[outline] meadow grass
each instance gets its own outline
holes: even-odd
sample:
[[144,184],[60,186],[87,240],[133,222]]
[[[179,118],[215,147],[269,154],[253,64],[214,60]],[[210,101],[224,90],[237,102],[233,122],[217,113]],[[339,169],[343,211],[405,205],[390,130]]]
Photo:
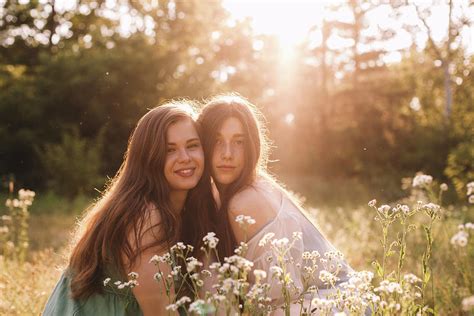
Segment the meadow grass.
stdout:
[[[48,298],[60,276],[61,272],[67,261],[67,246],[74,228],[76,221],[82,212],[93,199],[81,196],[71,200],[58,196],[53,193],[37,194],[37,195],[30,209],[28,230],[29,238],[29,251],[26,262],[22,263],[17,260],[6,259],[4,256],[0,256],[0,315],[40,315]],[[0,215],[7,214],[7,208],[2,204]],[[8,196],[2,195],[0,200],[5,201]]]
[[[68,243],[76,221],[84,209],[92,202],[92,198],[78,197],[72,201],[51,194],[39,194],[30,208],[29,231],[30,242],[27,260],[23,263],[17,260],[0,257],[0,315],[36,315],[40,314],[66,263]],[[430,260],[431,272],[425,303],[433,308],[436,315],[469,315],[462,307],[462,299],[474,294],[474,278],[472,266],[474,259],[474,241],[470,239],[465,247],[457,247],[450,241],[459,230],[458,225],[474,221],[473,206],[462,202],[457,206],[444,205],[440,220],[436,221],[432,228],[433,248]],[[343,252],[350,265],[356,270],[374,270],[373,265],[375,260],[381,263],[384,252],[380,242],[382,238],[380,223],[374,220],[376,212],[365,203],[349,205],[343,207],[325,206],[317,208],[310,207],[318,204],[311,199],[306,204],[309,215],[320,229],[333,244]],[[402,272],[413,273],[420,277],[424,274],[421,261],[426,248],[426,236],[423,227],[429,224],[428,218],[419,212],[409,219],[414,226],[406,235],[406,254]],[[388,242],[392,242],[401,236],[402,226],[395,221],[388,229]],[[398,262],[398,255],[396,251],[386,258],[386,271],[396,271]],[[391,203],[393,207],[398,203],[409,203],[418,197],[407,194],[405,198]],[[0,210],[0,216],[8,210],[4,207],[4,212]],[[318,188],[306,188],[311,191]]]

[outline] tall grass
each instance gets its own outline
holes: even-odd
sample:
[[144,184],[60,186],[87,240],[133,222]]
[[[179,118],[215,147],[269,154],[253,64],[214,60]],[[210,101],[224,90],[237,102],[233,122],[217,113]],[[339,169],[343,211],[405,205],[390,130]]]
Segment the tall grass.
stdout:
[[[397,283],[405,273],[412,273],[421,278],[420,288],[423,293],[421,306],[426,308],[416,311],[422,314],[453,315],[469,315],[470,304],[466,299],[474,294],[474,241],[471,236],[474,232],[470,223],[474,222],[474,211],[473,204],[468,204],[467,196],[456,205],[448,205],[438,200],[442,209],[435,220],[424,210],[417,211],[404,221],[398,218],[390,222],[384,230],[383,220],[373,220],[380,215],[379,206],[374,208],[365,204],[355,204],[342,207],[328,207],[310,208],[319,205],[310,199],[307,207],[315,223],[331,242],[345,254],[346,259],[355,270],[371,270],[375,272],[374,287],[387,278]],[[36,196],[35,201],[29,208],[28,230],[29,244],[25,262],[19,257],[8,257],[4,252],[0,258],[0,315],[38,315],[42,310],[47,299],[59,277],[67,255],[67,245],[76,220],[79,215],[92,200],[84,197],[77,197],[73,202],[50,193]],[[428,202],[428,198],[437,198],[416,190],[405,194],[405,198],[390,203],[390,208],[405,204],[415,205],[419,199]],[[386,315],[411,315],[408,310],[386,312]],[[10,210],[6,207],[0,208],[0,215],[7,215]],[[3,249],[7,240],[3,240],[0,248]],[[0,228],[5,223],[0,222]]]

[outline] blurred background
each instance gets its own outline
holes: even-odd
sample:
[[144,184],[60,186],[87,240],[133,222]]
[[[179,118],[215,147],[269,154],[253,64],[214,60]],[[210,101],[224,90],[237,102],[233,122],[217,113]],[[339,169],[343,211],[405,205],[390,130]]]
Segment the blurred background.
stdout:
[[400,180],[421,170],[455,186],[449,194],[464,196],[465,183],[474,179],[474,116],[472,58],[474,50],[474,2],[467,0],[425,1],[380,0],[366,1],[277,1],[55,0],[0,0],[0,172],[4,192],[8,192],[8,182],[13,179],[17,185],[71,199],[80,196],[96,196],[108,177],[112,177],[121,163],[129,135],[137,121],[148,109],[168,99],[183,97],[202,100],[217,93],[237,92],[259,106],[266,118],[270,137],[273,141],[271,170],[292,189],[301,193],[318,205],[341,205],[367,202],[371,197],[394,200],[403,195]]

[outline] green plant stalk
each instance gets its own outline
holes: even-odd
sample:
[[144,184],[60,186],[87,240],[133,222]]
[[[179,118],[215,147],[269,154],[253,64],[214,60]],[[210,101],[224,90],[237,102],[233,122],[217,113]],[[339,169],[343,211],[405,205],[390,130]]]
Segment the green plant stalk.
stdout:
[[26,259],[29,245],[28,226],[29,213],[28,210],[27,206],[25,206],[20,210],[19,215],[19,223],[18,246],[18,253],[19,251],[18,257],[20,261],[20,263],[24,263]]
[[399,284],[401,280],[401,273],[403,265],[406,252],[406,243],[407,225],[406,220],[402,220],[402,225],[403,229],[402,236],[400,243],[399,259],[398,263],[397,278]]
[[385,279],[385,268],[387,256],[387,247],[388,231],[388,227],[387,223],[383,223],[382,226],[383,224],[383,256],[382,267],[382,271],[383,279]]
[[[422,283],[422,304],[424,307],[426,300],[426,287],[430,279],[432,279],[431,272],[430,260],[432,252],[432,246],[433,242],[432,235],[432,225],[434,220],[431,216],[429,225],[424,227],[426,235],[427,241],[426,249],[423,255],[422,260],[422,272],[423,276]],[[434,289],[432,294],[434,298]]]

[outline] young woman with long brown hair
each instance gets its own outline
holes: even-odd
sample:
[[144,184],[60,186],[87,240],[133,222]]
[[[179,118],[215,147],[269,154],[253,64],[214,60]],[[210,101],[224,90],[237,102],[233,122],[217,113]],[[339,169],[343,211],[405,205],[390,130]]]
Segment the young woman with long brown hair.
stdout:
[[[267,173],[266,167],[268,148],[263,125],[256,107],[245,99],[237,95],[222,95],[213,98],[204,106],[198,120],[201,126],[203,143],[206,161],[211,164],[211,174],[219,192],[221,203],[221,211],[228,215],[229,231],[234,234],[228,240],[233,240],[234,246],[245,240],[248,244],[247,259],[253,261],[255,269],[269,271],[270,265],[268,258],[274,255],[269,247],[259,245],[259,241],[268,233],[273,233],[275,238],[292,238],[293,232],[301,232],[301,239],[294,244],[291,253],[296,262],[288,265],[288,271],[296,286],[302,287],[303,277],[298,265],[302,266],[302,253],[308,251],[318,251],[322,256],[328,252],[337,253],[335,249],[305,215],[304,211],[295,199]],[[271,285],[270,295],[277,305],[282,303],[281,285],[274,281],[271,273],[267,273],[268,281]],[[235,219],[239,215],[250,216],[257,222],[243,231]],[[339,260],[339,282],[347,281],[347,274],[353,269],[343,260]],[[319,289],[319,295],[323,297],[330,293],[318,279],[318,270],[313,282]],[[299,314],[301,305],[297,304],[292,307],[292,313]]]
[[[152,278],[158,269],[148,262],[153,255],[165,252],[178,241],[183,241],[200,249],[202,238],[208,231],[220,232],[214,223],[218,217],[217,208],[212,195],[210,177],[204,163],[204,156],[197,126],[194,119],[189,101],[167,103],[152,109],[141,118],[130,138],[123,164],[101,198],[88,210],[77,231],[67,270],[60,279],[45,308],[44,315],[142,315],[160,315],[168,313],[165,309],[168,301],[160,284]],[[116,279],[125,280],[130,272],[138,273],[138,286],[133,287],[132,291],[119,291],[113,283]],[[109,276],[113,281],[104,287],[104,281]],[[163,264],[162,270],[166,272],[169,268]]]

